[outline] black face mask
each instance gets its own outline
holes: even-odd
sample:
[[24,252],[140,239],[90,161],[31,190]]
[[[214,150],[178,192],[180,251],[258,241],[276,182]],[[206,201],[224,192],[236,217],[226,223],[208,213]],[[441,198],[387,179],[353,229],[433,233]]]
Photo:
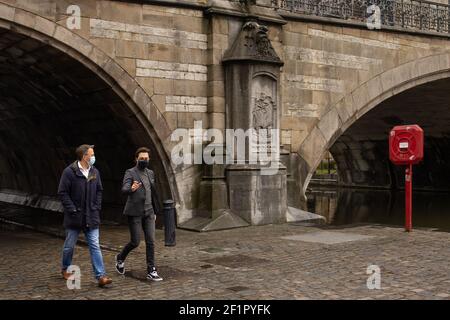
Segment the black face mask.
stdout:
[[137,164],[139,169],[142,170],[144,170],[148,165],[149,161],[147,160],[138,160]]

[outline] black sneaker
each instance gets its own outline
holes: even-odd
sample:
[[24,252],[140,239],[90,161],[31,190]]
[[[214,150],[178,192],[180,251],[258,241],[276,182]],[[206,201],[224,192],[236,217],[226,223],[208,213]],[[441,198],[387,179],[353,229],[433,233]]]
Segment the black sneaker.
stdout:
[[153,267],[151,273],[150,271],[147,275],[147,279],[149,280],[156,281],[161,281],[164,279],[160,277],[157,272],[156,268]]
[[122,275],[125,273],[125,268],[124,261],[120,260],[118,260],[117,254],[115,257],[115,268],[118,273]]

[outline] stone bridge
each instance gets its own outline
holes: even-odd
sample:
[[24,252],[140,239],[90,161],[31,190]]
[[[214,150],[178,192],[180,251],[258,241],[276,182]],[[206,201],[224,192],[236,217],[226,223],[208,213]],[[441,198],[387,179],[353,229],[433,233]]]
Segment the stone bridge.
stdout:
[[[134,150],[141,145],[151,147],[151,166],[156,171],[162,198],[176,200],[178,225],[197,230],[210,230],[250,224],[278,223],[295,219],[294,208],[305,208],[305,191],[314,171],[328,150],[337,160],[340,184],[363,187],[401,188],[403,178],[402,171],[389,165],[387,153],[387,134],[393,125],[415,123],[423,126],[426,136],[425,161],[416,168],[415,186],[431,189],[449,189],[450,73],[449,9],[447,5],[420,1],[377,1],[381,9],[381,29],[369,29],[366,22],[367,1],[331,0],[327,2],[310,0],[276,1],[167,0],[161,1],[49,0],[0,0],[0,200],[56,210],[61,209],[55,195],[60,173],[74,157],[74,148],[81,143],[96,144],[97,166],[103,175],[105,215],[118,219],[123,201],[119,189],[124,170],[133,165]],[[202,121],[203,129],[252,128],[252,111],[259,94],[269,98],[270,126],[280,131],[280,169],[276,175],[265,176],[261,166],[239,165],[173,164],[170,154],[178,142],[170,138],[176,128],[193,129],[196,121]]]

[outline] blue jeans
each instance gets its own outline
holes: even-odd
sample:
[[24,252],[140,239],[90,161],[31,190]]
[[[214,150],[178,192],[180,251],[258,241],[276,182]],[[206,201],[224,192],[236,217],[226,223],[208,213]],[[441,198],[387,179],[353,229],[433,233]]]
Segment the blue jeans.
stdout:
[[[99,243],[99,229],[98,228],[94,229],[90,229],[84,230],[84,232],[88,245],[90,253],[91,261],[96,280],[100,278],[100,277],[105,275],[104,265]],[[66,238],[64,244],[62,258],[62,269],[65,270],[72,264],[72,259],[74,250],[79,234],[81,230],[71,229],[66,229]]]

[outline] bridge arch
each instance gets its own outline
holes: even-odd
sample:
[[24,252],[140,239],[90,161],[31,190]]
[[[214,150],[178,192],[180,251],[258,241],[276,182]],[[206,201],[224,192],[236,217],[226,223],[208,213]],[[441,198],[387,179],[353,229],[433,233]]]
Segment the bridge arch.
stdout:
[[301,194],[302,198],[306,200],[305,193],[311,178],[324,155],[348,129],[364,116],[381,104],[409,90],[444,79],[450,78],[450,52],[423,57],[414,61],[407,62],[378,74],[362,84],[346,95],[329,109],[327,113],[323,115],[300,146],[298,153],[301,158],[300,169],[298,178],[302,187]]
[[[171,198],[180,201],[174,172],[169,158],[171,145],[168,141],[171,130],[164,117],[138,82],[112,58],[91,42],[65,27],[33,12],[1,3],[0,8],[0,32],[3,33],[0,57],[3,65],[0,72],[0,105],[3,110],[0,120],[0,189],[21,191],[38,195],[54,195],[58,176],[64,167],[74,156],[74,146],[83,143],[95,143],[99,167],[106,182],[107,199],[114,202],[120,192],[118,186],[124,169],[132,165],[134,147],[148,145],[152,152],[153,167],[157,173],[164,198]],[[40,202],[40,197],[35,197],[30,204],[35,205]],[[44,101],[48,101],[48,111],[44,105]],[[11,128],[19,134],[13,135]]]

